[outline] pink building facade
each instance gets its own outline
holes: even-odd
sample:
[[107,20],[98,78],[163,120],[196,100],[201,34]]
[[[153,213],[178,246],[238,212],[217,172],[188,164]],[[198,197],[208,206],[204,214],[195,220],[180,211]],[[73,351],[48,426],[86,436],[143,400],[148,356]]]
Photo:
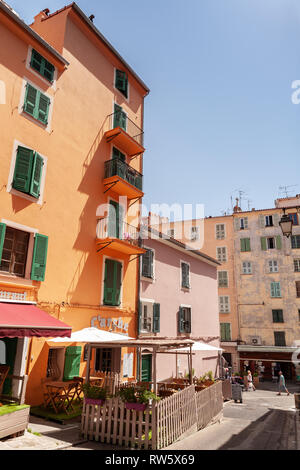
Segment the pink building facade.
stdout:
[[[210,346],[219,347],[220,341],[218,303],[217,270],[218,261],[198,251],[190,250],[183,244],[173,239],[162,238],[161,234],[152,232],[144,243],[144,247],[148,251],[141,257],[140,286],[139,332],[139,338],[174,339],[190,339],[204,343]],[[157,361],[157,381],[164,381],[177,376],[185,376],[188,372],[188,356],[181,354],[161,354]],[[209,371],[213,372],[214,376],[218,376],[219,350],[194,351],[192,368],[194,369],[194,375],[198,377]],[[142,355],[141,374],[143,381],[151,380],[151,356],[144,350]]]

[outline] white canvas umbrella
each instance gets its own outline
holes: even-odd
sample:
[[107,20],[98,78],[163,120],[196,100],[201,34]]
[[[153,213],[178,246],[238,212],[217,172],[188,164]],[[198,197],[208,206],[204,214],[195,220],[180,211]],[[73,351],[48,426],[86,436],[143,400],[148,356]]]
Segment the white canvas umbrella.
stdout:
[[[192,346],[192,351],[223,351],[223,349],[213,346],[207,344],[202,342],[194,342]],[[176,351],[189,351],[190,348],[188,347],[186,348],[182,348],[179,350]]]
[[83,329],[76,332],[72,332],[71,337],[67,337],[50,339],[47,341],[56,342],[72,342],[93,343],[97,343],[97,342],[101,343],[117,341],[125,341],[133,338],[128,336],[110,332],[93,327],[89,327]]

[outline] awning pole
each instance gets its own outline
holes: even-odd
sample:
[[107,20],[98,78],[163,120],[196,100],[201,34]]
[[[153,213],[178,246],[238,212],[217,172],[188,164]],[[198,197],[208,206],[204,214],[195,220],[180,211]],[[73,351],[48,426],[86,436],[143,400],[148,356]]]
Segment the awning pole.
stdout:
[[192,345],[190,345],[189,363],[189,369],[190,381],[191,386],[193,382],[192,371]]
[[157,394],[157,382],[156,365],[156,347],[153,347],[153,381],[154,393]]

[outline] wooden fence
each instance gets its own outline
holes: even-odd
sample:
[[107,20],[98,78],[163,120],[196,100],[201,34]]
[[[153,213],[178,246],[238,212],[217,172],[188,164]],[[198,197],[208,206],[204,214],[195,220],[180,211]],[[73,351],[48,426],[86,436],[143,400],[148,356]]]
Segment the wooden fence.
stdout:
[[82,415],[81,430],[83,438],[121,446],[140,449],[159,449],[164,448],[188,434],[195,432],[205,427],[220,414],[223,408],[222,383],[218,382],[203,391],[195,392],[195,386],[192,385],[159,402],[147,407],[145,411],[126,410],[125,404],[118,398],[106,400],[102,406],[88,404],[84,403]]

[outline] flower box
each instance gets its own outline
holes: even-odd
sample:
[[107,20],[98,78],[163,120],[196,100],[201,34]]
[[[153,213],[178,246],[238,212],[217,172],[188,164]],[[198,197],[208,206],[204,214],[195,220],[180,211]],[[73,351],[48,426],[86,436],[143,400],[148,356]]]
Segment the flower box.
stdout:
[[145,410],[147,405],[143,403],[134,403],[126,402],[125,404],[125,408],[128,409],[139,411],[143,411]]
[[29,420],[29,416],[30,406],[24,405],[16,406],[16,411],[9,411],[6,413],[4,413],[4,409],[7,408],[11,410],[15,408],[12,406],[5,406],[0,408],[3,414],[0,414],[0,439],[10,436],[17,433],[24,433],[28,425]]
[[105,400],[103,399],[86,398],[85,398],[85,402],[86,404],[97,405],[102,406],[104,404]]

